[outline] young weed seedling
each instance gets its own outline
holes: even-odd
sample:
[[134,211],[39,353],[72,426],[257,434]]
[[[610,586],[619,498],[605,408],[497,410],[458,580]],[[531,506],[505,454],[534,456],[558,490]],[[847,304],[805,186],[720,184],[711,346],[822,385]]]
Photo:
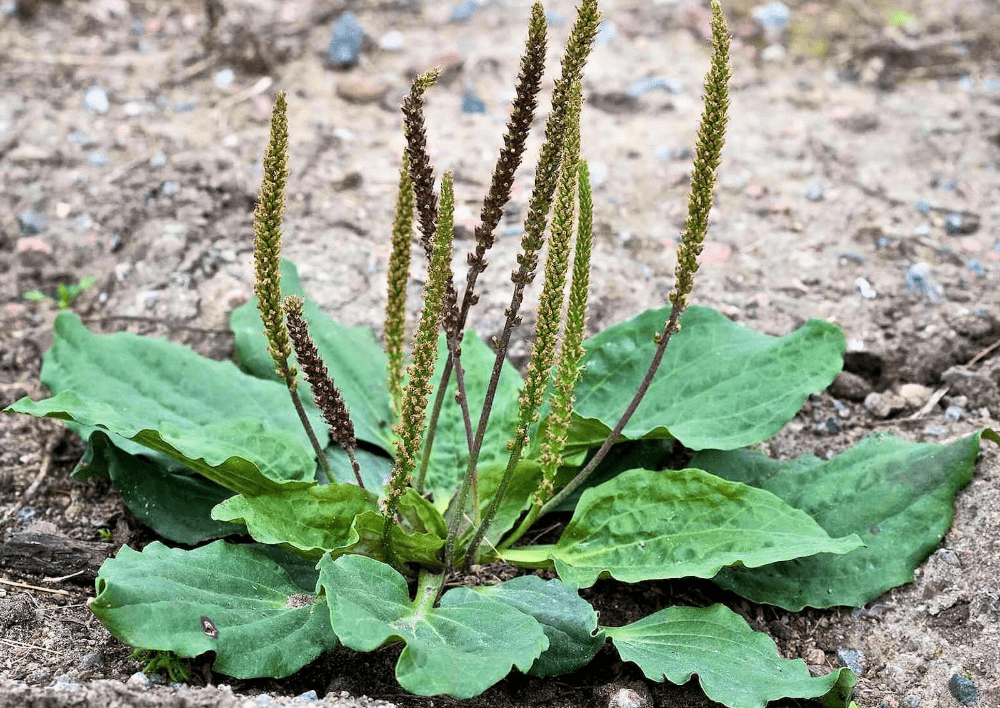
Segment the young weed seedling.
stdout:
[[[361,652],[402,641],[395,677],[410,693],[468,698],[480,694],[515,668],[538,677],[566,673],[586,665],[607,641],[651,680],[683,683],[696,673],[707,696],[734,708],[758,708],[779,697],[817,698],[829,706],[847,706],[856,678],[848,668],[813,678],[803,662],[781,659],[773,642],[725,606],[665,608],[626,626],[606,626],[577,591],[609,576],[625,583],[685,577],[706,578],[751,600],[790,609],[860,606],[908,579],[950,526],[954,494],[971,479],[984,430],[946,445],[911,443],[879,435],[827,461],[810,456],[780,463],[751,448],[780,431],[811,394],[825,389],[842,367],[845,338],[835,325],[814,319],[782,338],[747,331],[711,309],[688,305],[708,220],[727,121],[730,41],[719,2],[713,2],[712,53],[695,153],[688,213],[669,303],[585,339],[593,206],[580,122],[582,73],[600,21],[596,0],[582,0],[554,88],[503,329],[490,347],[465,327],[534,117],[547,43],[542,5],[534,5],[507,132],[484,204],[463,288],[451,269],[455,180],[445,171],[437,191],[424,131],[423,100],[437,73],[420,75],[403,104],[405,137],[389,272],[384,350],[367,329],[339,326],[304,295],[293,266],[280,260],[288,143],[285,95],[276,97],[255,224],[256,301],[232,313],[239,364],[209,361],[180,346],[127,334],[94,336],[70,313],[61,314],[41,374],[52,398],[18,401],[6,410],[63,419],[88,438],[89,449],[75,476],[101,475],[115,482],[132,511],[167,540],[195,547],[189,551],[155,542],[138,552],[125,547],[101,568],[91,609],[111,632],[133,647],[186,658],[214,651],[214,670],[236,677],[286,677],[339,643]],[[531,358],[524,380],[506,358],[528,285],[535,280],[548,236]],[[428,268],[417,329],[406,352],[406,289],[414,228]],[[550,572],[475,586],[471,566],[495,561]],[[558,509],[573,515],[553,544],[523,545],[538,520]],[[672,450],[693,456],[685,469],[664,468]],[[254,544],[204,541],[242,533]]]
[[24,293],[23,297],[28,300],[35,301],[46,301],[54,303],[61,310],[66,310],[71,308],[74,302],[80,294],[94,285],[96,279],[92,276],[87,276],[74,284],[58,284],[55,298],[46,294],[39,290],[31,290]]

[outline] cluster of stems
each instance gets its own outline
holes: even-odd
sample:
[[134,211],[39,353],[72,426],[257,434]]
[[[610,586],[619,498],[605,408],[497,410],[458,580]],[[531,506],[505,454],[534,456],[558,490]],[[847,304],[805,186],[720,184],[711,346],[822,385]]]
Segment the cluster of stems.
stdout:
[[[488,264],[486,257],[506,205],[534,117],[546,50],[546,23],[541,3],[534,4],[510,121],[481,214],[462,300],[458,298],[451,263],[455,196],[452,173],[442,175],[439,204],[424,127],[423,96],[439,75],[434,70],[417,77],[402,107],[407,145],[402,163],[392,240],[385,328],[389,388],[395,420],[395,457],[382,505],[384,558],[395,563],[390,541],[402,497],[411,486],[422,492],[437,425],[452,373],[469,445],[465,476],[448,510],[448,531],[443,560],[447,570],[488,557],[489,529],[519,468],[547,392],[551,406],[540,447],[541,479],[518,526],[496,545],[499,555],[588,478],[620,435],[651,384],[691,292],[708,221],[727,123],[729,67],[729,37],[719,0],[712,0],[712,62],[705,81],[704,108],[698,132],[687,218],[680,246],[669,318],[655,338],[650,366],[633,398],[608,438],[571,482],[557,491],[556,482],[573,415],[574,389],[581,374],[592,246],[593,207],[587,165],[581,158],[580,115],[583,102],[582,74],[600,23],[597,0],[582,0],[563,56],[536,168],[504,328],[495,340],[495,359],[477,424],[473,427],[466,396],[460,344],[468,313],[478,299],[475,283]],[[349,415],[312,342],[302,316],[302,299],[288,297],[282,309],[280,287],[280,227],[287,176],[287,128],[284,93],[278,95],[264,165],[264,182],[255,219],[256,291],[269,348],[279,376],[286,382],[322,463],[326,462],[295,393],[296,368],[290,364],[289,336],[334,440],[350,454],[359,485],[362,479],[353,452],[357,445]],[[512,333],[519,321],[525,290],[535,277],[551,210],[552,218],[531,356],[509,447],[509,460],[492,498],[480,500],[477,485],[477,465]],[[406,293],[415,220],[428,269],[419,322],[411,344],[410,363],[403,377]],[[429,406],[439,338],[443,331],[448,351],[434,403]]]

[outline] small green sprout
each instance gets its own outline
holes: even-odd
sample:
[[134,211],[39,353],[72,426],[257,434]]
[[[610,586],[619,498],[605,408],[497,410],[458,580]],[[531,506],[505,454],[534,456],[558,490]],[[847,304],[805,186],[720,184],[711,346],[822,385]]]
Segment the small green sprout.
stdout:
[[190,680],[190,661],[170,651],[166,651],[142,649],[135,649],[129,657],[129,659],[138,661],[143,663],[141,670],[143,674],[158,674],[162,672],[166,674],[170,681],[177,683],[182,683]]
[[23,294],[23,298],[29,300],[38,302],[47,301],[55,303],[60,310],[65,310],[70,309],[75,300],[86,290],[92,287],[96,283],[96,278],[92,276],[86,276],[74,284],[58,284],[55,298],[37,289],[28,291]]

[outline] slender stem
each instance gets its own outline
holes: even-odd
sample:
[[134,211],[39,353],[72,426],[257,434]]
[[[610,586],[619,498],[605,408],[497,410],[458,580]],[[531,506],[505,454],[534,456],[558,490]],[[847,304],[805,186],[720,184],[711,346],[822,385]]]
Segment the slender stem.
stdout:
[[296,387],[293,385],[294,379],[286,379],[287,386],[292,402],[313,448],[316,453],[319,466],[329,479],[331,474],[331,470],[322,447],[319,443],[302,403],[296,392]]
[[555,495],[541,508],[539,515],[548,513],[585,481],[604,458],[616,441],[637,409],[651,384],[661,362],[667,345],[673,333],[677,331],[680,314],[684,308],[674,303],[671,309],[670,316],[663,330],[657,337],[658,345],[650,365],[635,394],[613,430],[607,437],[592,459],[577,475],[574,479]]
[[497,545],[496,550],[501,552],[509,548],[527,532],[541,514],[542,504],[535,502],[516,529],[507,536],[502,542]]
[[355,477],[359,487],[365,490],[365,486],[361,475],[359,463],[358,463],[352,448],[345,448],[352,466]]

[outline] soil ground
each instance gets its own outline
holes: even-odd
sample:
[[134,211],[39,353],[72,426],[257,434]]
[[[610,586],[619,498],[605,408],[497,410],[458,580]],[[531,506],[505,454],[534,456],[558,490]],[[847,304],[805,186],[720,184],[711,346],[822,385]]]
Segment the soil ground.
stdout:
[[[292,174],[286,220],[286,255],[298,263],[305,288],[342,323],[380,326],[398,160],[403,146],[398,105],[413,72],[437,64],[452,68],[428,97],[428,138],[435,168],[456,173],[461,250],[467,249],[506,117],[530,3],[521,0],[482,3],[466,23],[448,22],[453,5],[415,0],[375,2],[116,0],[65,2],[0,2],[0,405],[45,394],[37,380],[56,308],[21,297],[93,276],[97,282],[71,305],[97,331],[128,330],[170,337],[218,359],[232,355],[225,314],[252,294],[251,222],[271,101],[278,88],[289,91]],[[790,21],[781,33],[767,33],[751,18],[752,2],[726,3],[734,40],[731,124],[711,230],[694,299],[766,334],[785,334],[812,316],[842,325],[849,341],[848,378],[812,400],[769,448],[779,457],[836,452],[875,430],[913,439],[947,441],[996,422],[1000,408],[1000,298],[1000,15],[995,1],[908,2],[909,22],[890,24],[893,3],[789,2]],[[816,673],[852,662],[860,672],[856,699],[861,708],[945,708],[972,702],[1000,706],[1000,454],[986,445],[974,481],[957,497],[955,526],[910,582],[864,608],[788,613],[723,595],[706,583],[599,584],[592,594],[608,624],[676,602],[725,600],[758,628],[770,631],[784,656],[804,658]],[[587,70],[584,151],[595,177],[596,247],[589,326],[594,332],[664,302],[671,286],[677,235],[682,227],[701,79],[707,67],[705,6],[672,0],[606,0],[607,25]],[[397,648],[359,656],[340,648],[287,681],[232,681],[195,663],[195,689],[145,685],[129,652],[88,613],[93,577],[66,560],[42,575],[0,568],[0,706],[155,705],[217,706],[264,705],[313,691],[330,706],[368,696],[406,706],[452,705],[455,701],[402,696],[391,675]],[[13,516],[2,531],[48,533],[114,550],[153,540],[104,483],[69,480],[83,444],[55,422],[0,415],[0,516]],[[540,681],[513,675],[467,706],[604,705],[622,686],[634,689],[647,706],[709,706],[696,687],[651,683],[610,653],[577,674]],[[531,151],[483,280],[483,297],[472,323],[486,338],[499,332],[530,183]],[[331,24],[350,8],[368,35],[358,66],[340,72],[324,65]],[[570,0],[552,0],[551,68],[573,12]],[[663,78],[660,88],[629,97],[632,83],[648,75]],[[513,358],[522,361],[532,321],[527,316]],[[485,113],[462,112],[467,93],[482,99]],[[968,365],[970,375],[941,377],[955,365]],[[392,50],[391,31],[401,32],[402,48]]]

